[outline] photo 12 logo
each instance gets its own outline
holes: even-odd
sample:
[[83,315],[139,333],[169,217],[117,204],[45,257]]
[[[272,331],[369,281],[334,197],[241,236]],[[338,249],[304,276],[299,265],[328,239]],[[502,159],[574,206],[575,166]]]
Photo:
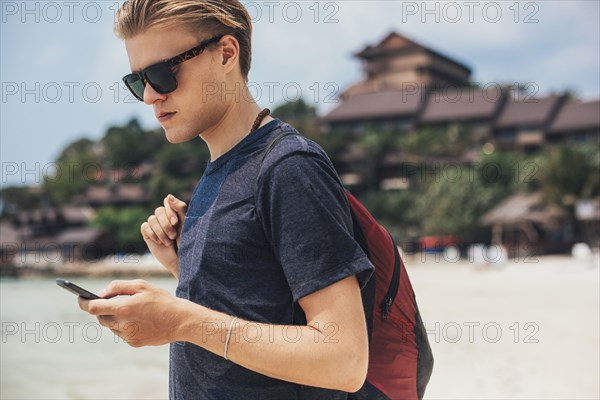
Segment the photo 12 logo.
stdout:
[[[103,100],[108,102],[134,104],[140,103],[125,86],[122,81],[100,83],[96,82],[28,82],[4,81],[1,85],[1,100],[2,104],[26,103],[71,104],[75,103],[79,104],[83,103],[96,104]],[[315,81],[302,84],[294,81],[284,82],[271,81],[255,82],[250,81],[244,88],[238,86],[232,89],[213,83],[205,83],[201,101],[206,101],[217,96],[226,99],[232,99],[237,102],[244,101],[266,101],[270,103],[281,100],[291,102],[304,98],[314,102],[327,104],[339,102],[340,86],[335,82],[319,82]]]
[[[75,341],[82,340],[88,343],[96,343],[100,341],[107,330],[96,322],[90,322],[83,324],[79,322],[48,322],[44,323],[38,322],[16,322],[2,321],[1,326],[2,345],[16,340],[22,343],[54,343],[63,342],[74,343]],[[129,321],[118,330],[124,333],[122,338],[112,333],[114,343],[126,342],[129,337],[133,337],[138,332],[138,325]]]
[[[14,22],[23,23],[46,23],[50,24],[65,23],[97,23],[105,17],[114,19],[123,2],[108,1],[1,1],[2,23]],[[294,24],[302,22],[309,22],[319,24],[334,24],[339,22],[340,3],[332,1],[251,1],[243,3],[247,10],[253,24],[262,23],[289,23]]]
[[312,82],[307,86],[292,81],[288,82],[266,81],[262,82],[249,82],[244,86],[237,84],[232,88],[225,85],[209,82],[203,84],[202,94],[201,98],[203,102],[210,102],[217,98],[223,101],[228,101],[241,102],[246,101],[251,102],[255,101],[259,102],[264,101],[271,103],[282,100],[286,102],[294,102],[304,98],[311,100],[315,103],[322,103],[326,104],[338,102],[340,89],[338,84],[334,82]]
[[253,1],[244,3],[253,24],[264,22],[272,23],[281,22],[296,24],[303,21],[315,23],[332,24],[340,22],[338,17],[340,6],[338,2],[326,1],[328,2],[320,2],[272,1],[257,2]]
[[49,24],[68,23],[98,23],[104,17],[114,18],[120,6],[120,2],[100,1],[64,1],[60,2],[52,1],[2,1],[0,4],[2,16],[2,23],[45,23]]
[[401,12],[401,21],[405,23],[416,20],[422,23],[438,23],[442,22],[451,23],[473,23],[477,22],[496,23],[509,19],[516,23],[539,23],[537,16],[541,7],[538,2],[526,1],[513,2],[505,1],[487,1],[483,2],[477,1],[466,1],[462,2],[448,1],[402,1]]
[[483,323],[472,321],[466,321],[459,324],[458,322],[434,323],[425,323],[428,338],[436,343],[444,342],[449,343],[455,343],[467,341],[469,343],[474,343],[480,339],[487,343],[494,344],[501,341],[505,332],[509,330],[510,334],[503,339],[510,340],[514,343],[533,344],[539,343],[539,339],[535,336],[540,332],[540,325],[532,321],[523,323],[516,322],[504,327],[500,323],[493,321]]
[[66,182],[72,183],[82,181],[88,183],[140,183],[137,177],[140,173],[140,167],[136,165],[127,163],[108,165],[101,165],[95,162],[82,163],[69,161],[44,163],[36,162],[32,163],[7,161],[0,163],[0,181],[3,185],[11,181],[17,181],[23,184],[39,184],[45,182],[49,183]]

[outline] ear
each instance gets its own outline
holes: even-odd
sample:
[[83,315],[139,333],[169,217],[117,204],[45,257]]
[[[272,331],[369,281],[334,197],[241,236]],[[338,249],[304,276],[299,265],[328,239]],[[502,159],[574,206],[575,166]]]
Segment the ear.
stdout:
[[232,35],[226,35],[221,39],[222,53],[222,64],[224,67],[226,73],[231,72],[238,63],[239,65],[239,44],[236,38]]

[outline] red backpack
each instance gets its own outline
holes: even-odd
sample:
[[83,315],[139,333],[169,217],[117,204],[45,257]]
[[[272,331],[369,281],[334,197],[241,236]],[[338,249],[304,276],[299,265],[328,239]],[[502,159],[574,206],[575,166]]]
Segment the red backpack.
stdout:
[[[395,242],[389,233],[350,192],[344,189],[350,206],[353,223],[354,237],[373,264],[376,273],[361,290],[369,337],[369,364],[366,382],[358,392],[349,394],[348,398],[354,400],[421,400],[433,370],[433,356],[424,325],[419,312],[411,283]],[[287,136],[300,134],[295,131],[286,131],[273,139],[263,154],[261,163],[278,142]]]

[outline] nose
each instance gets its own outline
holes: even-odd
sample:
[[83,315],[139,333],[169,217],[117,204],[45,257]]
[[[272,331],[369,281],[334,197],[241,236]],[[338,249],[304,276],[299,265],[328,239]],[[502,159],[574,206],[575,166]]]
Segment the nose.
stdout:
[[154,104],[157,100],[161,100],[163,101],[166,99],[167,95],[158,93],[151,85],[147,83],[144,89],[143,100],[145,104],[150,105]]

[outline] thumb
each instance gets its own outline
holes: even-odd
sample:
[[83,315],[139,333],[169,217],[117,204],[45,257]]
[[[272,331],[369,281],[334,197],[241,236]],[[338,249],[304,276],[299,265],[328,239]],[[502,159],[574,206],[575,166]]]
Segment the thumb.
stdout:
[[128,281],[122,280],[116,280],[111,282],[106,288],[102,290],[99,294],[102,298],[109,298],[121,295],[133,295],[138,293],[148,288],[148,283],[143,280],[139,279],[137,280],[132,280]]
[[187,210],[187,204],[181,200],[170,194],[170,195],[167,196],[167,200],[172,210],[176,212],[178,216],[180,221],[183,221],[185,217]]

